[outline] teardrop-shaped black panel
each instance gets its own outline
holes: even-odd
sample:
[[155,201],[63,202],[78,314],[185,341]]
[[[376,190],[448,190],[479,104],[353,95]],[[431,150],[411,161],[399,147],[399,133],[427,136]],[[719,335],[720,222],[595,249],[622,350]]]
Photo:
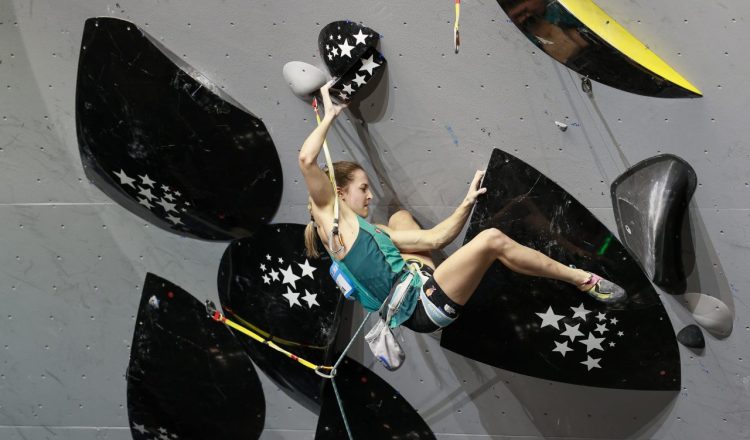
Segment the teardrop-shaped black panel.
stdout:
[[678,390],[680,386],[680,358],[675,336],[669,317],[645,274],[614,235],[589,211],[569,194],[534,168],[508,153],[494,149],[483,183],[488,192],[479,198],[472,215],[466,237],[466,243],[484,229],[497,228],[519,243],[538,250],[561,262],[597,273],[625,288],[629,297],[625,304],[609,306],[596,301],[567,283],[513,273],[499,263],[495,263],[486,274],[458,320],[443,330],[441,345],[464,356],[501,368],[549,380],[599,387],[650,390]]
[[[343,298],[329,274],[330,258],[321,246],[322,257],[316,260],[304,255],[304,226],[295,224],[275,224],[260,227],[254,236],[233,241],[223,255],[219,269],[218,282],[219,297],[226,317],[266,337],[271,337],[274,342],[288,351],[317,365],[330,363],[329,353],[337,334],[339,323],[339,312]],[[324,380],[313,371],[245,335],[238,333],[238,338],[255,362],[265,373],[288,391],[293,398],[315,412],[319,411],[321,390]]]
[[149,440],[157,438],[204,440],[210,438],[259,438],[264,426],[265,414],[265,401],[261,384],[250,359],[229,330],[207,316],[205,306],[184,290],[164,279],[149,273],[145,280],[137,318],[127,375],[128,412],[132,435],[135,440]]
[[211,240],[228,240],[248,235],[255,226],[268,222],[278,208],[283,182],[279,158],[269,133],[261,120],[250,113],[132,23],[114,18],[90,18],[85,25],[79,62],[76,96],[76,121],[80,153],[87,177],[105,193],[128,210],[160,227],[182,235]]
[[583,76],[618,89],[642,95],[667,98],[700,97],[700,91],[634,37],[590,0],[562,1],[526,0],[496,0],[502,9],[525,36],[540,49],[554,59]]
[[[400,393],[369,369],[350,358],[346,357],[339,366],[335,379],[343,404],[347,420],[354,439],[378,439],[411,440],[435,439],[435,435],[419,414],[403,397]],[[331,382],[325,385],[322,405],[315,438],[317,440],[337,440],[349,438]]]

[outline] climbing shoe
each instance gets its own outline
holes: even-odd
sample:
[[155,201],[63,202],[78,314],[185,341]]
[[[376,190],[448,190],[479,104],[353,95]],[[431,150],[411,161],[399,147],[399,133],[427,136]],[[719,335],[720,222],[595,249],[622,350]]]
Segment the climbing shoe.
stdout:
[[581,290],[585,292],[590,296],[598,301],[610,304],[621,302],[627,299],[627,295],[624,289],[608,280],[605,279],[595,274],[591,274],[589,280],[581,285]]

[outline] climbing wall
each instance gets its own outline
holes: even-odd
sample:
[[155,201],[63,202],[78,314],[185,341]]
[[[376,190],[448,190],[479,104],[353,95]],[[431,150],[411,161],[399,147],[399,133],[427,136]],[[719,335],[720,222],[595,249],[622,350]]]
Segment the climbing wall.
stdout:
[[[349,355],[379,375],[415,408],[438,439],[564,438],[737,439],[750,437],[750,322],[747,225],[750,218],[750,151],[743,131],[750,93],[743,83],[750,75],[746,54],[750,4],[737,0],[722,3],[668,0],[660,2],[597,1],[604,10],[700,89],[705,96],[695,99],[666,99],[636,95],[594,82],[591,93],[583,92],[579,76],[544,53],[519,31],[494,0],[461,2],[461,47],[457,55],[453,46],[454,2],[449,0],[397,2],[332,1],[151,1],[9,0],[0,3],[0,421],[1,439],[132,439],[126,376],[146,273],[154,273],[182,287],[199,301],[220,299],[216,281],[227,243],[178,236],[134,215],[95,187],[84,173],[76,130],[76,81],[85,19],[100,15],[131,21],[263,121],[275,144],[283,174],[283,193],[272,223],[306,223],[307,194],[297,167],[297,150],[316,122],[309,104],[293,95],[281,75],[283,64],[297,59],[324,68],[317,50],[318,31],[332,21],[348,19],[364,23],[381,34],[379,49],[389,63],[373,94],[341,115],[328,138],[334,158],[361,161],[376,184],[373,221],[385,222],[395,206],[407,207],[427,228],[449,215],[465,194],[474,171],[486,167],[493,149],[498,147],[531,165],[575,197],[612,231],[617,231],[609,192],[611,183],[632,164],[663,152],[684,158],[697,172],[698,186],[688,212],[694,259],[688,268],[688,290],[720,298],[734,314],[733,331],[723,338],[707,333],[704,351],[680,347],[681,381],[677,392],[600,388],[549,381],[490,366],[441,348],[438,336],[401,332],[408,359],[403,369],[390,373],[378,365],[359,339]],[[265,421],[262,439],[305,439],[314,437],[319,415],[256,368],[264,391]],[[682,296],[659,294],[675,332],[694,322]],[[344,343],[359,322],[362,311],[346,306],[340,331]],[[444,251],[449,255],[461,242],[462,235]]]

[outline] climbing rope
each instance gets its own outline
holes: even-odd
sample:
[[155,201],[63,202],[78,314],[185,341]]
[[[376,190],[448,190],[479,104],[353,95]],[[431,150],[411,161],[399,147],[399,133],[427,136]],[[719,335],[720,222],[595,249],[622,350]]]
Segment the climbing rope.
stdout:
[[346,416],[342,400],[335,382],[335,378],[338,366],[341,364],[356,338],[362,330],[372,312],[368,312],[364,319],[333,366],[317,365],[286,350],[275,343],[272,336],[266,332],[261,332],[267,334],[265,337],[229,319],[216,309],[215,305],[211,300],[206,300],[205,305],[208,316],[215,321],[226,325],[244,334],[310,369],[314,370],[316,374],[326,379],[330,379],[332,384],[337,402],[349,439],[354,440],[348,420]]
[[[328,169],[329,179],[332,185],[334,194],[334,210],[333,227],[329,239],[329,248],[332,253],[337,254],[344,250],[343,240],[339,234],[339,204],[337,192],[337,186],[332,161],[327,143],[327,139],[324,139],[323,144],[323,149]],[[314,112],[315,112],[317,124],[320,125],[321,121],[318,108],[317,98],[313,98],[312,105]],[[338,247],[334,247],[334,237],[338,237],[339,245]]]

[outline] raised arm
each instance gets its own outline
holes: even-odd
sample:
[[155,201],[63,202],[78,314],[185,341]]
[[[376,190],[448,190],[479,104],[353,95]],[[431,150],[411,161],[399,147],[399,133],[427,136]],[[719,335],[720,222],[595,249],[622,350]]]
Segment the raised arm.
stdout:
[[325,113],[324,117],[319,125],[312,132],[304,142],[300,150],[299,159],[299,166],[305,180],[308,190],[313,201],[317,206],[322,207],[329,205],[333,201],[334,193],[329,178],[319,167],[317,163],[318,156],[321,150],[330,126],[346,105],[337,105],[332,103],[329,94],[330,82],[321,88]]
[[395,245],[403,252],[417,252],[441,249],[451,243],[457,236],[467,221],[472,208],[478,196],[486,192],[486,188],[479,188],[484,171],[477,171],[465,198],[452,214],[432,228],[425,230],[395,230],[386,227],[382,227],[390,236]]

